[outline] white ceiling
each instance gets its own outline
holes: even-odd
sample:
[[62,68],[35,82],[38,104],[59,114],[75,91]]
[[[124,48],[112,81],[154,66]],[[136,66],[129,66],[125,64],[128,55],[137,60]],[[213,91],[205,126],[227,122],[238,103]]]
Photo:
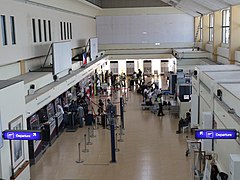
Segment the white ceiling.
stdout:
[[230,7],[232,5],[236,5],[240,4],[240,0],[161,0],[168,4],[180,10],[184,11],[184,12],[193,16],[198,16],[201,14],[207,14],[217,10],[219,10]]
[[77,0],[80,1],[87,1],[98,6],[102,8],[117,8],[138,7],[161,7],[172,6],[188,14],[197,17],[195,16],[199,16],[202,14],[208,14],[212,12],[230,7],[232,5],[238,5],[240,4],[240,0]]

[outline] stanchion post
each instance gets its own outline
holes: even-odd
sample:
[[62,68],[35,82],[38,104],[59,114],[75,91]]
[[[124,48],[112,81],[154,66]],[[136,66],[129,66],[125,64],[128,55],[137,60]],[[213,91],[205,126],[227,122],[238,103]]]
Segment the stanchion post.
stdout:
[[120,126],[120,133],[121,135],[125,135],[123,131],[123,129],[121,125]]
[[115,134],[114,121],[112,117],[110,119],[110,128],[111,142],[111,161],[109,162],[113,163],[116,163],[116,157],[115,142]]
[[105,115],[104,121],[105,121],[104,125],[104,129],[106,129],[107,125],[107,115]]
[[83,163],[85,161],[81,160],[81,155],[80,144],[82,143],[78,143],[78,150],[79,156],[77,161],[75,162],[78,163]]
[[97,129],[97,125],[99,120],[99,116],[97,114],[95,117],[95,123],[93,127],[95,131]]
[[123,103],[123,99],[124,98],[120,97],[120,111],[121,123],[123,130],[124,128],[124,114]]
[[94,125],[92,125],[91,132],[91,136],[89,137],[93,137],[91,138],[96,137],[95,133],[94,132],[95,128],[94,130]]
[[84,134],[84,139],[85,149],[81,152],[86,152],[84,153],[89,152],[89,149],[87,149],[87,143],[86,134]]
[[118,152],[121,150],[118,148],[118,142],[117,133],[115,134],[116,140],[115,138],[116,146],[115,151]]
[[126,101],[128,101],[128,88],[126,88],[126,94],[125,92],[126,97]]
[[90,135],[91,137],[90,132],[90,128],[88,128],[88,140],[87,145],[92,145],[93,144],[90,139]]
[[122,142],[124,141],[122,138],[123,133],[122,130],[122,126],[120,124],[120,131],[119,136],[120,134],[120,139],[117,141]]

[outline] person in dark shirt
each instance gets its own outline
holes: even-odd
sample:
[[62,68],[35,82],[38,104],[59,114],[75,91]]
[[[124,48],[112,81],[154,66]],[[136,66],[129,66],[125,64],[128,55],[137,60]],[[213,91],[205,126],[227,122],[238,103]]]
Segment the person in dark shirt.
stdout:
[[186,118],[184,119],[181,118],[178,124],[178,131],[176,131],[177,134],[181,133],[181,131],[182,127],[187,126],[188,126],[191,121],[191,116],[190,112],[187,112],[186,114]]
[[103,108],[104,104],[102,100],[100,99],[99,98],[98,108],[99,106],[98,111],[98,115],[101,115],[103,112]]

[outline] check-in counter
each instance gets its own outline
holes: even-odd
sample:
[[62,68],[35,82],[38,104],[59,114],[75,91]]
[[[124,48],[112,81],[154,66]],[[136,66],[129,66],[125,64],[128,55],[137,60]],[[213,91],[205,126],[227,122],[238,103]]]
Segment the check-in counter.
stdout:
[[198,109],[199,125],[199,127],[202,128],[202,112],[213,112],[213,94],[216,90],[217,84],[219,82],[237,82],[239,81],[240,71],[240,67],[235,65],[213,65],[209,66],[197,66],[196,69],[196,76],[194,76],[193,81],[193,87],[194,91],[193,92],[197,94],[196,95],[200,94],[198,98],[199,104],[198,108],[196,105],[192,106],[190,106]]
[[[218,87],[217,88],[222,91],[222,97],[220,98],[215,90],[214,95],[214,128],[219,129],[235,129],[239,131],[240,129],[240,82],[238,83],[218,83]],[[218,154],[218,160],[226,172],[230,171],[229,170],[229,154],[239,154],[240,142],[238,139],[236,140],[214,140],[214,152]]]

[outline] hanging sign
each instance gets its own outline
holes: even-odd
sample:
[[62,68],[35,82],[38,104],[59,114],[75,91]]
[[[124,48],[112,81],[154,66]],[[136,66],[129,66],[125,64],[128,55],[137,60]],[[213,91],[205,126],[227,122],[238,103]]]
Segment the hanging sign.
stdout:
[[6,140],[41,140],[41,131],[36,131],[20,130],[7,130],[2,133],[3,134],[3,138]]
[[237,131],[233,129],[207,129],[209,130],[203,129],[205,130],[196,130],[195,133],[195,138],[198,139],[236,139],[238,136],[238,131]]

